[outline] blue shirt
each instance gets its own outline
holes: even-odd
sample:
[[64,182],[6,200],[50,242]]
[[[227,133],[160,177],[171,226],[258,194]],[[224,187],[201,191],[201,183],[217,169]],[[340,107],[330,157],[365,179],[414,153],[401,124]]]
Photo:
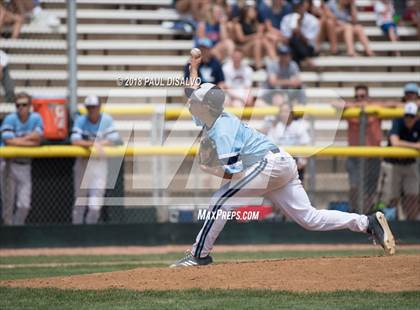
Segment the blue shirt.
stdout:
[[259,13],[263,22],[267,20],[267,19],[271,21],[272,26],[277,29],[280,30],[280,28],[281,22],[284,16],[293,12],[292,6],[288,3],[286,1],[280,10],[281,11],[273,11],[273,8],[268,6],[263,2],[261,6],[259,8]]
[[111,116],[105,113],[101,113],[99,120],[95,123],[91,123],[87,115],[82,115],[77,118],[73,126],[71,137],[71,142],[79,140],[86,140],[90,141],[101,140],[108,140],[113,142],[117,142],[120,138],[120,137],[113,124],[113,120]]
[[4,120],[1,127],[1,141],[2,139],[1,145],[5,145],[5,140],[25,136],[33,132],[35,132],[43,136],[44,130],[42,119],[40,115],[35,112],[31,112],[26,122],[22,123],[19,117],[17,112],[14,112],[7,115]]
[[270,150],[277,148],[277,146],[263,134],[250,127],[245,123],[241,122],[237,117],[224,111],[216,120],[211,128],[204,127],[204,135],[212,139],[216,147],[218,158],[224,168],[225,172],[232,174],[245,170],[263,159]]
[[[198,72],[198,76],[201,80],[201,83],[212,83],[217,85],[220,81],[221,82],[225,81],[225,79],[221,64],[220,63],[217,59],[213,57],[208,63],[202,63],[199,65]],[[189,78],[190,73],[189,72],[189,62],[184,68],[184,77],[185,79]]]

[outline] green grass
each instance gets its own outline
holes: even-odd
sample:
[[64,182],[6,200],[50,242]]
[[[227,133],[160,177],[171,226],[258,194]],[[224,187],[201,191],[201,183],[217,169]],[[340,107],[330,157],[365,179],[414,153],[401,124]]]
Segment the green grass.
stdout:
[[295,293],[264,290],[200,290],[168,291],[158,292],[154,291],[138,292],[126,290],[87,291],[73,290],[43,289],[24,289],[0,288],[0,309],[24,309],[96,309],[100,310],[107,309],[235,309],[332,309],[417,309],[420,302],[420,292],[386,293],[341,291],[330,293]]
[[[73,256],[22,256],[0,257],[0,280],[10,280],[17,279],[72,275],[122,270],[126,270],[139,267],[166,267],[172,262],[183,256],[183,253],[169,253],[167,254],[123,255],[99,255],[85,256],[81,255]],[[216,253],[213,256],[216,263],[220,263],[229,261],[248,260],[301,258],[314,257],[349,256],[379,256],[384,252],[380,249],[374,250],[345,250],[323,251],[280,251],[254,252],[238,252]],[[400,250],[398,254],[420,254],[420,250],[410,250]],[[54,266],[44,266],[41,264],[57,264]],[[73,265],[59,265],[61,264],[75,264]]]

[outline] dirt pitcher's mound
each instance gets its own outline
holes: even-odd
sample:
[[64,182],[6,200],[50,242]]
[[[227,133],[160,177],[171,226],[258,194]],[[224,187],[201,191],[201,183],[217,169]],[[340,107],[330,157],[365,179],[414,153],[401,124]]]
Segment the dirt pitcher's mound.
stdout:
[[64,289],[94,289],[123,288],[137,290],[165,290],[198,288],[207,289],[211,288],[234,289],[248,288],[257,289],[267,288],[276,290],[299,291],[367,290],[384,291],[397,291],[420,290],[420,255],[402,255],[390,257],[363,257],[296,259],[218,264],[209,266],[188,268],[141,268],[124,271],[75,276],[9,281],[1,281],[0,285],[19,287],[52,287]]

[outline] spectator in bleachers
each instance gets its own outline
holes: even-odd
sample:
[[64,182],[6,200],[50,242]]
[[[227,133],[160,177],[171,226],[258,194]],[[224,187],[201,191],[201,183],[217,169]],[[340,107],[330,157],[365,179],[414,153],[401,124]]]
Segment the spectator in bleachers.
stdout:
[[316,51],[315,51],[319,29],[319,22],[317,18],[311,14],[307,12],[308,6],[308,0],[293,0],[293,13],[286,15],[283,19],[281,25],[281,30],[291,48],[293,59],[300,65],[301,62],[306,60],[307,65],[311,65],[311,62],[307,59],[316,55]]
[[[294,119],[292,111],[292,107],[287,104],[284,104],[279,107],[279,112],[277,116],[273,117],[266,117],[263,131],[276,145],[283,146],[306,146],[310,144],[309,126],[305,120],[301,118],[299,119]],[[303,183],[304,177],[304,173],[307,162],[307,159],[303,157],[295,157],[299,174],[299,178]]]
[[402,102],[406,103],[407,102],[415,102],[419,105],[420,104],[419,97],[419,88],[417,84],[413,82],[411,82],[404,85],[404,95],[402,99]]
[[212,44],[212,52],[215,57],[222,63],[226,58],[231,56],[235,47],[235,45],[228,35],[227,24],[227,18],[225,13],[222,7],[217,5],[212,5],[206,15],[205,20],[198,23],[196,35],[196,46],[199,39],[207,39],[211,40]]
[[[373,158],[365,159],[365,168],[363,177],[360,179],[360,165],[361,159],[356,157],[349,157],[346,163],[346,167],[348,175],[350,188],[349,195],[349,202],[350,210],[357,213],[358,199],[358,192],[360,181],[363,180],[364,184],[364,205],[365,209],[361,213],[368,213],[375,202],[375,198],[380,170],[380,158]],[[381,124],[381,119],[374,115],[368,115],[366,121],[365,137],[364,145],[369,146],[380,146],[382,137]],[[371,102],[369,95],[368,88],[366,85],[357,85],[355,88],[355,97],[353,102],[347,102],[344,108],[364,108],[378,105]],[[348,128],[347,130],[348,146],[359,146],[362,144],[360,140],[360,117],[356,117],[347,119]]]
[[237,43],[247,57],[253,57],[254,61],[254,68],[258,70],[263,68],[263,57],[268,56],[274,59],[276,57],[275,52],[275,48],[273,44],[264,34],[264,25],[259,22],[256,8],[252,5],[245,5],[241,10],[239,20],[234,23],[235,42]]
[[[0,165],[1,179],[0,177],[2,204],[2,213],[3,223],[7,225],[23,225],[29,213],[31,206],[32,183],[31,178],[31,158],[17,157],[19,158],[2,159]],[[31,96],[26,93],[18,93],[15,100],[16,112],[10,114],[5,117],[1,127],[1,137],[3,146],[14,146],[18,147],[39,146],[43,136],[43,123],[40,115],[35,112],[31,112]]]
[[38,1],[30,0],[11,0],[10,3],[10,8],[12,12],[19,15],[24,17],[24,20],[27,16],[28,20],[31,18],[32,12],[35,7],[35,3],[39,5]]
[[[211,83],[215,84],[221,88],[225,88],[225,78],[223,73],[222,66],[218,60],[212,55],[211,50],[212,43],[209,39],[205,38],[206,39],[199,39],[197,44],[202,54],[202,60],[199,66],[198,71],[199,78],[201,79],[201,83]],[[189,63],[187,63],[184,68],[184,78],[187,79],[189,78]]]
[[329,9],[324,0],[309,0],[308,3],[309,3],[307,11],[311,14],[318,18],[319,22],[320,28],[316,42],[316,46],[315,48],[317,53],[321,53],[321,43],[326,39],[330,44],[330,54],[334,55],[338,55],[337,39],[335,27],[335,17]]
[[226,91],[228,95],[228,99],[225,104],[227,106],[236,107],[253,106],[253,97],[251,92],[253,80],[254,73],[252,68],[248,65],[244,63],[243,58],[243,54],[241,50],[237,49],[233,52],[231,61],[229,61],[223,65],[223,72],[225,77]]
[[[380,188],[379,192],[381,200],[385,202],[390,207],[397,207],[401,197],[402,210],[408,220],[416,220],[420,212],[419,201],[419,176],[415,158],[385,158],[381,166]],[[418,108],[416,103],[412,102],[407,102],[404,107],[404,118],[394,119],[392,123],[392,127],[389,133],[388,145],[398,147],[406,147],[420,150],[420,121],[418,117]]]
[[272,0],[272,6],[268,6],[263,0],[258,7],[258,11],[260,16],[265,25],[266,29],[265,36],[271,41],[274,46],[285,42],[285,38],[281,32],[280,29],[281,22],[286,15],[292,13],[292,5],[285,0]]
[[[376,0],[374,8],[376,15],[376,22],[383,32],[390,40],[394,42],[398,41],[397,29],[397,25],[395,23],[393,19],[395,11],[393,4],[391,0]],[[396,50],[395,56],[400,56],[400,52]]]
[[98,97],[90,95],[85,100],[85,106],[87,110],[87,115],[82,115],[77,118],[72,129],[71,140],[72,145],[95,148],[99,155],[98,157],[82,158],[77,158],[74,167],[75,205],[73,211],[73,216],[72,220],[73,224],[94,224],[98,222],[103,204],[106,186],[108,169],[108,160],[104,155],[104,151],[103,147],[114,145],[120,141],[120,137],[113,124],[113,120],[110,115],[101,112],[101,105]]
[[16,39],[19,37],[21,29],[22,26],[24,21],[24,17],[22,15],[16,14],[7,9],[4,5],[0,4],[0,30],[5,26],[11,26],[12,28],[11,37],[12,39]]
[[[355,35],[357,37],[363,46],[367,56],[374,56],[374,52],[370,49],[370,42],[364,31],[363,25],[357,23],[357,12],[355,4],[353,0],[328,0],[328,6],[331,11],[334,15],[336,19],[334,25],[335,32],[337,36],[343,36],[346,45],[347,51],[347,56],[358,56],[355,50],[354,37]],[[334,43],[338,40],[334,39]]]
[[263,99],[266,103],[270,104],[272,101],[272,96],[280,91],[283,95],[283,97],[287,96],[288,102],[291,103],[295,101],[302,104],[305,103],[305,94],[303,88],[303,84],[300,75],[300,69],[296,62],[291,59],[291,52],[289,47],[285,46],[279,46],[278,51],[279,59],[276,61],[269,62],[267,66],[267,80],[266,84],[267,92],[264,94]]
[[161,25],[166,28],[182,31],[186,33],[191,34],[195,32],[197,28],[197,22],[205,19],[205,15],[208,9],[209,5],[209,1],[195,0],[173,0],[173,6],[179,14],[180,18],[175,21],[163,21]]
[[9,71],[8,62],[8,56],[4,51],[0,50],[0,78],[5,94],[5,101],[9,103],[15,102],[14,101],[14,82],[10,75]]
[[404,20],[412,24],[417,30],[417,37],[419,41],[420,39],[420,1],[416,0],[407,0],[407,5],[404,12],[403,17]]

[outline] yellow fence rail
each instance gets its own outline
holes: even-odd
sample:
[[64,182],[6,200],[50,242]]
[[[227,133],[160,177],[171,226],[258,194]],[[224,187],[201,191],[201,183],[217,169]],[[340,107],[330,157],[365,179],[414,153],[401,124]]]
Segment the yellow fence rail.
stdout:
[[[356,157],[412,157],[410,158],[420,157],[420,151],[414,149],[397,147],[338,147],[334,146],[324,147],[297,147],[287,146],[283,148],[292,155],[297,156],[337,157],[347,157],[351,156]],[[99,154],[97,150],[93,148],[85,148],[77,146],[66,146],[61,145],[57,146],[23,147],[11,147],[13,146],[0,147],[0,157],[6,158],[23,157],[43,158],[62,157],[81,157],[98,156]],[[126,156],[132,157],[135,156],[194,156],[198,150],[198,146],[188,147],[157,146],[139,147],[131,147],[120,146],[116,147],[104,147],[105,156],[111,157]]]
[[[341,112],[342,112],[341,118],[351,118],[358,117],[360,114],[361,108],[349,108],[342,111],[331,106],[321,107],[316,107],[309,105],[296,105],[293,110],[294,116],[309,116],[319,118],[330,118],[339,117]],[[162,113],[162,108],[157,106],[135,106],[131,107],[123,106],[119,107],[115,105],[111,106],[104,105],[102,109],[103,111],[112,115],[131,115],[146,116],[158,113]],[[255,117],[263,117],[269,115],[275,115],[279,112],[277,107],[259,107],[257,108],[226,108],[226,110],[238,116],[246,118]],[[369,115],[375,115],[379,118],[386,119],[397,118],[403,116],[403,108],[389,108],[369,106],[365,108],[365,113]],[[163,112],[166,119],[190,118],[191,116],[187,108],[175,107],[167,107]],[[86,113],[86,109],[82,106],[79,110],[80,113]]]

